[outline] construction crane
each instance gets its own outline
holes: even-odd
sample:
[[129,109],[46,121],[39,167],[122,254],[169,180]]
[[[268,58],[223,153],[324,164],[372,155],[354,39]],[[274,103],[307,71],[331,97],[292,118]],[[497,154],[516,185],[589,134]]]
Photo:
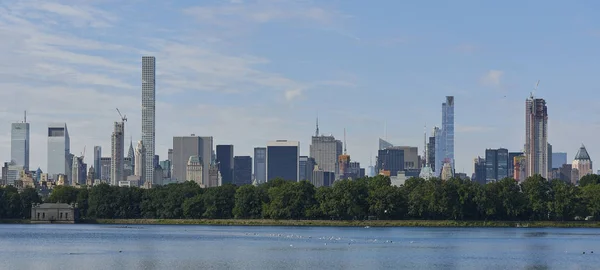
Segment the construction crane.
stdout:
[[116,109],[122,120],[122,122],[126,122],[127,120],[126,114],[125,116],[121,114],[120,110],[117,108]]
[[533,99],[535,95],[536,90],[537,91],[540,81],[541,80],[538,80],[534,89],[533,88],[533,92],[531,94],[531,98]]
[[81,159],[83,160],[84,159],[86,150],[86,146],[84,146],[83,152],[81,154]]

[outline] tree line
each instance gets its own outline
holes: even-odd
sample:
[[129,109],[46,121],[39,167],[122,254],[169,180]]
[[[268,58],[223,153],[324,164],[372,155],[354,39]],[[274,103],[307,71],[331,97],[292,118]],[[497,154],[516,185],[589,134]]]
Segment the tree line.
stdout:
[[[600,175],[589,175],[582,178],[578,187],[559,180],[547,180],[537,175],[528,178],[520,184],[509,178],[483,185],[465,179],[453,178],[445,181],[435,178],[427,180],[416,178],[408,179],[404,185],[398,187],[391,185],[390,177],[380,176],[350,180],[336,181],[332,187],[315,187],[307,181],[293,182],[277,179],[258,186],[248,185],[241,186],[227,185],[211,188],[201,188],[194,182],[167,185],[151,189],[111,186],[104,184],[88,188],[77,188],[65,186],[56,186],[45,202],[77,203],[82,219],[197,219],[201,218],[214,219],[310,219],[353,220],[376,219],[395,220],[408,219],[451,220],[541,220],[566,221],[588,216],[600,217]],[[20,193],[13,187],[0,188],[0,218],[29,219],[31,204],[43,202],[35,189],[29,188]]]

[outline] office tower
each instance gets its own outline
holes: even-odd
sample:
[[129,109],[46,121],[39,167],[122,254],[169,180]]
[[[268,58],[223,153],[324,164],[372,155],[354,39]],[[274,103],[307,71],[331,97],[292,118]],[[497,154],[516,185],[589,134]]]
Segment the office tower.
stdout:
[[546,179],[548,170],[548,153],[547,149],[548,145],[548,132],[547,128],[548,124],[548,113],[546,103],[544,99],[534,98],[532,94],[529,99],[526,100],[526,110],[525,114],[526,122],[526,131],[525,154],[527,159],[526,166],[527,177],[539,174]]
[[201,187],[205,187],[202,176],[203,176],[203,168],[201,158],[198,156],[190,156],[187,163],[186,170],[186,181],[192,181],[196,183]]
[[[94,146],[94,159],[93,166],[95,171],[94,172],[94,176],[97,179],[102,179],[101,175],[102,175],[101,165],[101,161],[102,155],[101,146]],[[95,179],[91,179],[94,180],[96,180]]]
[[390,147],[393,147],[394,145],[387,141],[381,138],[379,138],[379,149],[377,150],[384,150]]
[[433,172],[435,172],[436,166],[436,161],[435,163],[436,157],[436,150],[435,137],[432,133],[432,136],[428,138],[428,142],[426,147],[427,151],[426,157],[426,161]]
[[276,178],[280,178],[291,181],[299,181],[299,161],[300,143],[297,141],[279,140],[268,142],[267,147],[267,171],[266,178],[268,182]]
[[26,120],[26,112],[25,114],[24,122],[20,123],[12,123],[11,128],[11,160],[17,165],[23,166],[27,170],[29,170],[30,148],[30,124]]
[[450,179],[455,176],[454,175],[454,174],[451,163],[449,162],[445,162],[442,169],[441,174],[441,180],[443,180],[445,181]]
[[168,179],[171,179],[172,175],[172,164],[170,160],[162,160],[164,161],[160,161],[160,166],[164,171],[164,177]]
[[130,144],[128,152],[127,157],[129,160],[129,164],[131,168],[132,172],[136,171],[135,170],[135,163],[136,165],[135,158],[135,151],[132,142],[132,140],[130,140]]
[[94,185],[94,181],[96,178],[95,173],[96,171],[93,165],[89,168],[89,170],[86,177],[86,185],[88,186],[92,186]]
[[519,157],[524,155],[523,152],[509,152],[508,157],[508,177],[515,179],[514,172],[515,157]]
[[563,166],[561,165],[567,164],[567,153],[565,152],[555,152],[553,153],[552,154],[552,168],[560,168]]
[[266,182],[266,148],[264,147],[258,147],[254,148],[254,179],[256,183],[261,184]]
[[404,154],[404,169],[418,169],[419,161],[418,149],[417,147],[405,146],[393,146],[386,149],[394,149],[403,150]]
[[70,171],[71,164],[69,164],[70,160],[70,139],[66,123],[57,123],[48,125],[48,140],[47,163],[48,161],[47,173],[55,179],[58,174],[64,174]]
[[472,180],[473,181],[478,183],[484,185],[487,183],[486,170],[486,160],[480,157],[478,157],[474,159],[474,176]]
[[[124,180],[127,180],[127,178],[134,175],[135,174],[133,160],[129,157],[125,157],[123,161],[124,165],[123,170],[123,176]],[[140,180],[136,178],[138,181]]]
[[210,168],[212,156],[213,141],[213,137],[202,137],[192,134],[189,136],[173,137],[173,157],[171,179],[176,182],[184,182],[186,177],[186,166],[190,156],[199,156],[203,165],[203,179],[206,185],[208,185],[207,180],[209,177]]
[[[145,161],[146,161],[145,168],[146,169],[145,178],[151,181],[154,179],[154,166],[153,164],[155,152],[155,99],[156,95],[155,88],[155,67],[156,69],[155,57],[151,56],[143,56],[142,59],[142,138],[143,144],[146,150],[146,154]],[[188,155],[183,162],[185,163],[189,157]]]
[[498,149],[486,149],[485,159],[486,169],[486,182],[498,181],[508,177],[508,172],[509,154],[507,149],[502,148]]
[[172,162],[173,158],[173,149],[168,149],[168,158],[167,160]]
[[321,169],[317,167],[315,167],[312,172],[312,178],[311,182],[316,188],[324,186],[331,186],[333,183],[335,179],[335,174],[332,172],[328,172]]
[[446,96],[446,102],[442,104],[442,141],[443,160],[450,162],[451,168],[454,171],[454,96]]
[[315,159],[307,156],[300,156],[299,159],[299,166],[300,174],[299,178],[301,181],[304,180],[311,182],[313,174],[312,173],[316,164]]
[[248,185],[252,184],[252,157],[248,156],[234,156],[234,179],[233,184],[238,185],[236,186]]
[[146,180],[145,176],[146,172],[146,159],[145,161],[146,155],[146,150],[142,140],[138,141],[137,145],[134,151],[134,159],[135,163],[134,168],[134,175],[138,177],[139,177],[140,183],[144,183]]
[[588,175],[593,173],[593,168],[591,159],[583,143],[575,156],[575,157],[572,163],[572,169],[575,174],[573,174],[572,183],[574,184],[578,184],[580,179],[584,176]]
[[435,151],[434,149],[435,158],[434,156],[435,163],[433,167],[431,168],[434,168],[434,174],[439,177],[441,175],[441,171],[444,159],[443,156],[442,141],[443,143],[442,137],[442,133],[439,127],[434,127],[433,130],[432,135],[435,139],[434,140]]
[[578,182],[576,181],[572,181],[572,175],[573,169],[572,164],[563,164],[559,170],[560,176],[560,180],[561,180],[566,183],[572,183],[576,184]]
[[101,157],[101,162],[100,160],[101,166],[101,178],[99,178],[102,182],[109,183],[111,183],[111,166],[112,162],[111,161],[111,157]]
[[233,184],[234,149],[233,145],[216,145],[216,155],[217,163],[219,167],[219,172],[220,170],[222,180],[222,184]]
[[362,173],[361,171],[360,164],[359,162],[350,162],[349,165],[349,171],[347,175],[347,178],[354,179],[356,179],[364,177],[364,168]]
[[377,169],[380,174],[383,170],[386,175],[388,171],[390,176],[397,176],[399,171],[403,171],[405,162],[404,161],[404,150],[395,148],[390,148],[378,151],[377,164]]
[[[222,185],[220,172],[219,171],[218,166],[214,165],[209,165],[208,181],[205,185],[207,186],[205,187],[217,187]],[[205,164],[204,161],[203,164]]]
[[307,175],[306,175],[308,170],[306,169],[309,156],[300,156],[299,159],[299,178],[302,182],[302,180],[307,180]]
[[110,177],[111,181],[111,185],[117,186],[119,183],[119,181],[125,180],[124,171],[124,134],[124,121],[120,122],[114,122],[114,130],[112,134],[111,141],[111,175]]
[[549,142],[547,145],[547,164],[548,176],[547,174],[548,179],[552,179],[550,178],[550,172],[552,169],[552,146]]
[[336,140],[334,136],[327,136],[321,135],[312,137],[312,142],[310,146],[310,157],[314,158],[320,169],[325,170],[323,171],[333,172],[337,174],[339,170],[338,165],[338,158],[342,153],[342,141]]
[[[435,142],[435,138],[431,137],[430,136],[429,141],[428,143],[427,138],[426,129],[424,132],[424,140],[423,159],[425,164],[424,165],[421,169],[419,175],[420,178],[427,180],[435,176],[434,172],[431,166],[430,161],[434,162],[436,161],[430,157],[434,155],[434,151],[431,151],[430,147],[434,147]],[[432,143],[433,140],[433,145]]]
[[80,184],[81,185],[85,184],[86,170],[86,166],[84,162],[83,161],[83,156],[80,157],[74,156],[72,160],[72,172],[69,178],[72,185]]

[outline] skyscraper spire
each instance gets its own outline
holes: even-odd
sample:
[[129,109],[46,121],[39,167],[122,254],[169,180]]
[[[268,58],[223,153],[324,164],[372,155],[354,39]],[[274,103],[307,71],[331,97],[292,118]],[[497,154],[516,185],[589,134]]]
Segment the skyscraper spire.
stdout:
[[427,147],[427,129],[425,124],[424,129],[424,145],[423,152],[424,150],[423,156],[425,160],[425,166],[426,166],[430,165],[428,164]]
[[346,130],[344,127],[344,155],[347,155],[346,142]]
[[25,109],[24,114],[24,123],[27,123],[27,112]]
[[316,124],[316,131],[315,136],[318,137],[319,135],[319,124],[318,119],[318,115],[317,113]]

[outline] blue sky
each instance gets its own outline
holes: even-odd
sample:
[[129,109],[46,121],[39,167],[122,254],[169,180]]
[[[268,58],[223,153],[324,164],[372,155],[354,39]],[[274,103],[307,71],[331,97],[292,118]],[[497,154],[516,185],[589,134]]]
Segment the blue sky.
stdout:
[[215,137],[215,144],[235,144],[235,155],[251,155],[253,147],[265,145],[268,140],[283,139],[300,140],[303,154],[307,154],[316,116],[320,117],[321,131],[341,138],[347,128],[348,150],[352,157],[366,166],[377,151],[377,138],[383,136],[386,121],[388,140],[397,145],[423,146],[423,126],[441,125],[441,105],[447,95],[455,95],[455,151],[457,169],[472,173],[472,158],[484,154],[485,148],[505,147],[513,151],[521,150],[524,140],[524,103],[536,81],[542,80],[536,95],[547,100],[549,111],[549,140],[556,152],[563,151],[572,159],[580,144],[585,143],[593,160],[600,147],[597,143],[600,90],[596,79],[599,68],[600,24],[597,14],[600,4],[594,1],[411,1],[210,0],[206,1],[124,1],[103,0],[27,1],[1,0],[0,5],[0,121],[0,157],[10,159],[10,123],[22,119],[22,110],[28,110],[32,125],[31,166],[46,169],[46,140],[44,135],[48,122],[68,122],[73,154],[80,154],[87,145],[87,162],[91,165],[92,147],[101,144],[105,156],[109,155],[112,122],[119,120],[116,107],[129,117],[125,132],[136,141],[140,139],[141,105],[140,67],[142,54],[157,56],[157,153],[164,159],[174,136],[193,134]]

